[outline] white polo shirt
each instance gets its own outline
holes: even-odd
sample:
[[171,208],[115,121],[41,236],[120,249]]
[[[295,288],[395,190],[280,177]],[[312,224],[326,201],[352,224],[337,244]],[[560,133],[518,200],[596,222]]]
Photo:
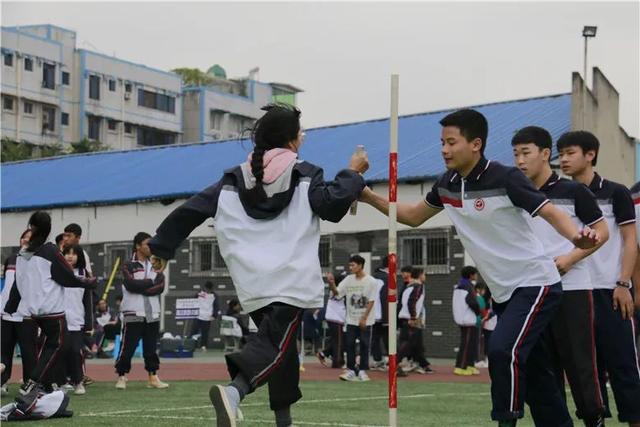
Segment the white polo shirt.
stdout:
[[506,302],[518,287],[527,287],[547,286],[560,282],[561,278],[551,257],[545,253],[543,245],[536,236],[528,217],[534,216],[543,205],[549,202],[545,195],[535,188],[529,179],[518,169],[482,158],[465,179],[452,169],[443,174],[427,195],[425,202],[432,207],[446,210],[458,233],[464,246],[476,263],[478,269],[491,291],[494,300],[499,303]]
[[[605,219],[593,194],[586,186],[581,183],[558,177],[554,172],[547,181],[540,189],[549,199],[552,203],[569,215],[578,228],[582,229],[585,225],[590,226]],[[547,254],[553,258],[567,254],[573,250],[575,246],[568,240],[560,234],[543,218],[536,217],[530,219],[535,233],[540,239]],[[590,273],[589,264],[586,257],[574,265],[567,273],[562,276],[562,286],[564,291],[593,289]]]
[[609,228],[609,239],[599,249],[586,259],[589,263],[594,289],[615,289],[621,270],[623,240],[619,226],[635,223],[635,207],[629,189],[622,185],[602,178],[596,173],[589,187],[595,196]]

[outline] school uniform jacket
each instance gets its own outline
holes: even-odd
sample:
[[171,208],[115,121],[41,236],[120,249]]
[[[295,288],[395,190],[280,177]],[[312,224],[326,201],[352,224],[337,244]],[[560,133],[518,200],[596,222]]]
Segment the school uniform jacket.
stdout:
[[31,252],[25,249],[21,250],[17,256],[15,285],[11,290],[9,300],[5,308],[6,313],[14,313],[20,305],[20,313],[37,317],[63,314],[65,309],[64,298],[64,287],[94,288],[95,284],[95,278],[87,278],[77,277],[70,266],[64,258],[58,247],[51,242],[47,242]]
[[145,321],[150,322],[159,321],[160,317],[160,295],[164,291],[165,285],[165,279],[163,273],[158,273],[153,270],[150,260],[141,261],[137,259],[135,254],[131,261],[124,264],[122,269],[124,278],[123,285],[123,299],[121,304],[121,308],[125,321]]
[[250,166],[246,163],[226,171],[220,181],[194,196],[170,214],[163,222],[149,243],[153,254],[165,259],[172,258],[176,249],[193,230],[208,218],[212,218],[219,247],[235,286],[239,300],[246,311],[251,312],[276,301],[303,308],[323,307],[324,288],[318,254],[320,234],[319,219],[339,222],[364,188],[364,178],[353,170],[341,170],[332,182],[325,182],[322,169],[310,163],[298,160],[293,162],[274,182],[263,185],[268,198],[256,203],[252,202],[244,191],[254,187]]

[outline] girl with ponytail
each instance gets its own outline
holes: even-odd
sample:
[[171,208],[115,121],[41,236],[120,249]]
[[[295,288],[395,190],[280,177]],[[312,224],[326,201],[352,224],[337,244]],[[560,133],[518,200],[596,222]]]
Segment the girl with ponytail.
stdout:
[[213,218],[218,245],[236,289],[239,301],[258,327],[258,333],[239,351],[225,356],[232,382],[226,386],[213,385],[210,390],[210,398],[215,409],[218,426],[235,426],[240,401],[258,387],[268,383],[271,408],[275,413],[277,427],[292,425],[290,406],[302,397],[299,387],[299,364],[295,343],[295,335],[304,309],[322,307],[324,302],[324,287],[318,255],[320,235],[319,219],[339,222],[363,190],[365,184],[362,175],[368,168],[367,156],[353,156],[348,167],[340,171],[332,181],[325,182],[322,168],[297,158],[305,135],[300,126],[300,111],[295,107],[279,104],[271,104],[264,107],[265,114],[257,120],[251,131],[254,149],[246,162],[226,171],[219,181],[191,198],[167,217],[149,243],[157,268],[162,268],[192,231],[208,218]]

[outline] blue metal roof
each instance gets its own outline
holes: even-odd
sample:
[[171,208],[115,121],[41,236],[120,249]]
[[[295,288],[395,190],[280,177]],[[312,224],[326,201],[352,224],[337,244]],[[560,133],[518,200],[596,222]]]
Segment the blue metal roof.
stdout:
[[[218,180],[224,170],[245,161],[252,146],[249,140],[175,145],[125,151],[104,152],[11,163],[1,165],[1,211],[82,205],[115,204],[144,200],[181,197],[192,195]],[[306,130],[305,142],[299,157],[325,168],[325,179],[331,179],[348,161],[357,144],[364,144],[370,158],[370,169],[365,176],[372,181],[385,181],[388,176],[389,119],[375,120]],[[570,93],[550,96],[490,104],[472,107],[483,113],[488,119],[490,132],[485,153],[488,158],[507,164],[512,163],[511,137],[517,129],[527,125],[537,125],[548,129],[555,141],[564,132],[570,130],[571,98]],[[452,110],[402,116],[399,121],[399,180],[423,179],[439,175],[444,169],[440,153],[440,127],[438,121]]]

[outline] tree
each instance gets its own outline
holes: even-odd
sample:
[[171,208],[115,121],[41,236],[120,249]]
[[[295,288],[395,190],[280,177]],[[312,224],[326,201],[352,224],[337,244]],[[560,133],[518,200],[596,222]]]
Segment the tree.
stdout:
[[72,144],[66,149],[60,144],[38,145],[25,142],[20,142],[7,138],[3,138],[1,142],[1,159],[2,163],[20,161],[38,158],[45,158],[69,154],[77,154],[110,150],[107,146],[98,141],[91,141],[86,138],[78,142]]
[[71,144],[71,149],[68,154],[74,154],[87,153],[92,152],[105,151],[109,150],[109,147],[103,144],[99,141],[92,141],[86,138],[85,138],[80,141]]
[[181,76],[184,86],[206,86],[212,84],[215,80],[209,75],[197,68],[176,68],[171,71]]

